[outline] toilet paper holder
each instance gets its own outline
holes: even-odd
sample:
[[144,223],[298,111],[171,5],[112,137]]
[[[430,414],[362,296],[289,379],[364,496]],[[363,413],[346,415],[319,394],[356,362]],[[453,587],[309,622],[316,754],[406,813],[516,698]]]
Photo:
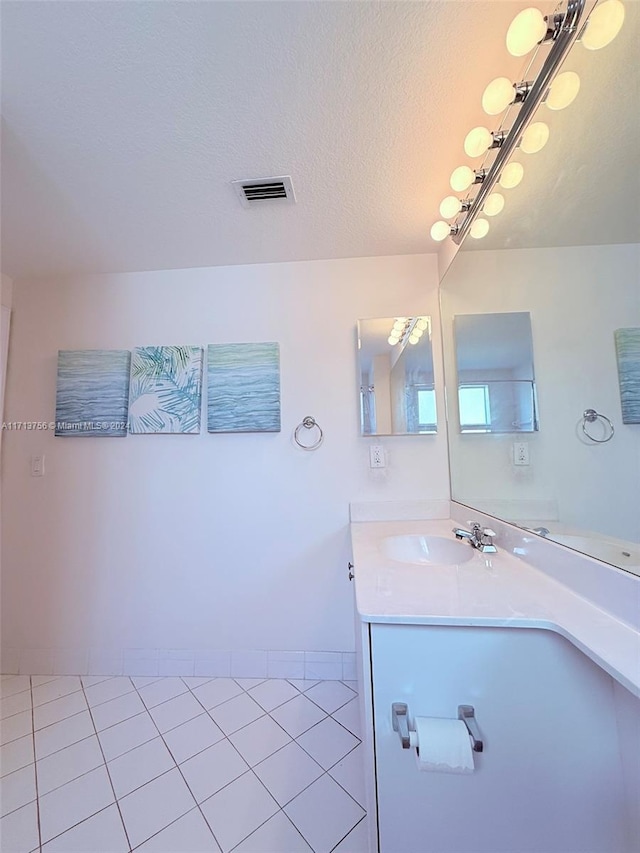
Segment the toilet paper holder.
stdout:
[[[392,722],[393,730],[398,732],[403,749],[410,749],[410,733],[408,707],[406,703],[392,703]],[[469,705],[458,705],[458,719],[463,721],[472,740],[472,748],[474,752],[483,752],[483,742],[476,722],[474,706]]]

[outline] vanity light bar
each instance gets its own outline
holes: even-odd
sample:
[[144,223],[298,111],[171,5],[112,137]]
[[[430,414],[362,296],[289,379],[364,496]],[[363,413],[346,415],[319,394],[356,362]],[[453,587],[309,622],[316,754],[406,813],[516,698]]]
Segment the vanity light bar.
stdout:
[[479,190],[462,221],[451,226],[451,238],[458,245],[462,242],[482,208],[485,201],[500,178],[503,170],[520,141],[523,134],[532,120],[536,110],[545,98],[552,82],[561,65],[581,32],[580,23],[586,0],[569,0],[565,14],[554,16],[553,40],[547,57],[539,73],[532,84],[526,86],[526,91],[516,88],[516,101],[520,101],[522,105],[510,130],[498,148],[495,160],[484,176],[479,186]]

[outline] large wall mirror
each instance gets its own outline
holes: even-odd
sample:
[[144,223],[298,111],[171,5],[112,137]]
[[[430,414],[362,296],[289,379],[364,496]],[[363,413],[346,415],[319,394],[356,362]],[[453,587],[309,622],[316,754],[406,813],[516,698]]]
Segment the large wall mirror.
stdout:
[[357,329],[358,339],[358,368],[361,435],[375,435],[429,434],[437,432],[437,424],[431,332],[431,318],[427,316],[393,317],[359,320]]
[[[482,239],[467,238],[442,281],[441,294],[452,495],[457,501],[533,530],[568,546],[640,575],[640,424],[623,422],[615,332],[640,326],[640,199],[639,2],[625,2],[626,20],[617,38],[603,50],[589,51],[577,42],[562,69],[578,72],[581,84],[577,99],[566,109],[556,113],[540,107],[550,132],[549,142],[540,153],[515,156],[524,165],[524,179],[516,189],[504,190],[505,211],[491,219],[489,234]],[[460,431],[455,339],[460,316],[487,316],[486,324],[495,324],[497,315],[525,313],[529,316],[535,365],[534,405],[540,429],[517,434],[490,430]],[[591,408],[605,417],[585,422],[584,413]]]

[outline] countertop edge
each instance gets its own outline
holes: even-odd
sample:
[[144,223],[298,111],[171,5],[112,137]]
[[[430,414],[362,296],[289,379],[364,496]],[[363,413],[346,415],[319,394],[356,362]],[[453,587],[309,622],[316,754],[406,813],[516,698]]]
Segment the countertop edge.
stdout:
[[[521,585],[523,599],[520,606],[529,601],[532,609],[556,610],[552,617],[517,614],[437,613],[428,598],[428,589],[423,592],[424,601],[421,605],[421,590],[416,589],[414,613],[384,612],[389,600],[380,593],[380,579],[384,578],[385,588],[397,580],[404,566],[381,556],[375,544],[382,537],[397,534],[411,534],[420,529],[432,535],[441,536],[451,523],[451,519],[417,522],[355,522],[351,526],[354,561],[356,565],[355,582],[356,608],[360,621],[371,624],[383,624],[449,626],[476,628],[489,627],[546,630],[562,636],[635,696],[640,698],[640,631],[540,569],[509,554],[502,554],[500,562],[505,586]],[[485,579],[475,572],[459,572],[460,567],[452,566],[451,570],[456,572],[456,584],[473,598],[476,582],[480,591]],[[456,600],[448,609],[457,607],[464,611],[464,603]],[[497,611],[501,605],[499,600],[496,604]]]

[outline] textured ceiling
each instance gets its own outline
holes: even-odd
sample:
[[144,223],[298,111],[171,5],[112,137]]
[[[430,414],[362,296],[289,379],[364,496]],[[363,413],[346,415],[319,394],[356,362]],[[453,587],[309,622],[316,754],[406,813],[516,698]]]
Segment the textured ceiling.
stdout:
[[[436,251],[428,233],[453,168],[461,161],[463,136],[472,124],[469,104],[477,104],[487,81],[500,74],[516,77],[522,63],[507,56],[503,36],[513,15],[529,3],[474,0],[428,0],[424,2],[255,2],[31,2],[4,0],[2,7],[2,267],[11,276],[155,269]],[[298,204],[246,210],[239,204],[230,180],[284,174],[292,175]]]
[[[160,269],[437,251],[428,234],[453,168],[463,162],[462,142],[468,129],[478,122],[479,99],[486,83],[499,74],[517,79],[523,62],[507,55],[503,37],[514,14],[530,3],[507,0],[426,0],[422,2],[276,2],[171,2],[2,1],[2,269],[11,276]],[[230,180],[291,174],[298,202],[291,206],[268,202],[258,210],[240,206]],[[608,170],[614,167],[606,155],[597,161]],[[556,3],[543,0],[539,7],[550,12]],[[575,197],[571,215],[584,208]]]

